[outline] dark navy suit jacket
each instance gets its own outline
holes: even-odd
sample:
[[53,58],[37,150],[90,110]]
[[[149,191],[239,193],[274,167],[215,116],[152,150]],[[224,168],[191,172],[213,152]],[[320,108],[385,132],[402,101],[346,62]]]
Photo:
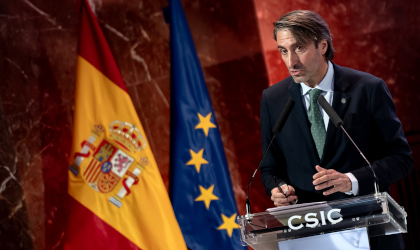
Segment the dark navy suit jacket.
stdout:
[[[336,128],[333,123],[329,121],[323,155],[321,160],[316,151],[314,142],[311,135],[309,122],[306,109],[303,104],[301,94],[301,85],[294,82],[291,76],[263,91],[262,95],[260,121],[263,153],[267,147],[273,135],[272,129],[290,96],[295,104],[282,130],[277,136],[263,162],[261,169],[261,177],[267,193],[271,197],[271,191],[275,186],[274,175],[294,187],[300,203],[341,199],[351,197],[341,192],[326,196],[322,195],[322,190],[317,191],[312,183],[316,165],[329,169],[334,169],[342,173],[351,173],[357,178],[359,185],[359,195],[364,195],[374,192],[373,175],[367,164],[341,129]],[[383,80],[370,74],[332,64],[334,68],[334,81],[333,108],[344,122],[343,126],[348,132],[360,149],[371,163],[379,180],[380,191],[387,191],[390,185],[396,182],[409,174],[413,165],[410,148],[404,135],[401,124],[396,115],[395,108],[391,95]]]

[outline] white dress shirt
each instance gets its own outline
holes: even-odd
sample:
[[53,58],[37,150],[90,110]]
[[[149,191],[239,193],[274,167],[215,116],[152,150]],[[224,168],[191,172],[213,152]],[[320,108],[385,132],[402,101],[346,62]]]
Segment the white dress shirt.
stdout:
[[[334,85],[334,71],[332,63],[328,60],[328,68],[327,72],[325,76],[322,80],[315,88],[322,90],[322,94],[330,105],[332,106],[333,101]],[[308,111],[310,101],[309,90],[314,89],[301,82],[301,93],[303,104]],[[350,178],[352,185],[351,191],[345,193],[351,195],[358,195],[359,191],[358,181],[352,173],[345,173]],[[327,114],[318,103],[319,108],[323,117],[326,131],[328,130],[329,118]]]

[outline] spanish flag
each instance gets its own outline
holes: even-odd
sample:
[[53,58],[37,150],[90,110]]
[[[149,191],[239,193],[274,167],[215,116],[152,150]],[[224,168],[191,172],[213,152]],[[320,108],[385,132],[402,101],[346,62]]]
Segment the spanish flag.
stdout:
[[64,241],[64,249],[73,249],[77,250],[88,249],[187,249],[154,158],[143,129],[119,71],[99,25],[86,0],[81,2],[80,35],[77,68],[73,145],[70,161],[68,190],[70,197],[68,223]]

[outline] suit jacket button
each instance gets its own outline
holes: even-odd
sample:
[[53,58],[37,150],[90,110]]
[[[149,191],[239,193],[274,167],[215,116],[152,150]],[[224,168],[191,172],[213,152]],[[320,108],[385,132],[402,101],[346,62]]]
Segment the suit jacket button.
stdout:
[[345,104],[346,103],[346,99],[344,98],[341,99],[342,104]]

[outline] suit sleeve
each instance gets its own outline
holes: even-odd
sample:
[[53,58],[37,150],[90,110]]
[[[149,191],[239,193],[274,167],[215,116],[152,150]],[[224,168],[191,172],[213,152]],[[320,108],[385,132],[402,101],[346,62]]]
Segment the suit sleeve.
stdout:
[[[282,154],[274,141],[268,152],[263,160],[261,167],[261,178],[266,190],[267,195],[271,196],[271,190],[276,187],[274,176],[276,176],[276,181],[285,181],[279,176],[278,171],[279,167],[284,165],[278,157]],[[262,153],[264,153],[268,146],[273,136],[272,129],[273,128],[266,100],[265,93],[265,89],[262,94],[262,98],[260,106],[260,117],[261,135],[261,139]]]
[[[413,159],[411,155],[411,150],[405,137],[400,120],[397,117],[395,107],[390,93],[384,81],[379,79],[373,88],[371,96],[371,105],[370,109],[373,121],[377,126],[385,144],[384,149],[387,155],[383,158],[370,163],[373,168],[379,181],[379,187],[380,191],[385,191],[389,186],[405,177],[411,172],[413,165]],[[351,172],[357,179],[359,183],[359,195],[365,195],[374,192],[374,187],[373,183],[374,179],[373,174],[367,165]]]

